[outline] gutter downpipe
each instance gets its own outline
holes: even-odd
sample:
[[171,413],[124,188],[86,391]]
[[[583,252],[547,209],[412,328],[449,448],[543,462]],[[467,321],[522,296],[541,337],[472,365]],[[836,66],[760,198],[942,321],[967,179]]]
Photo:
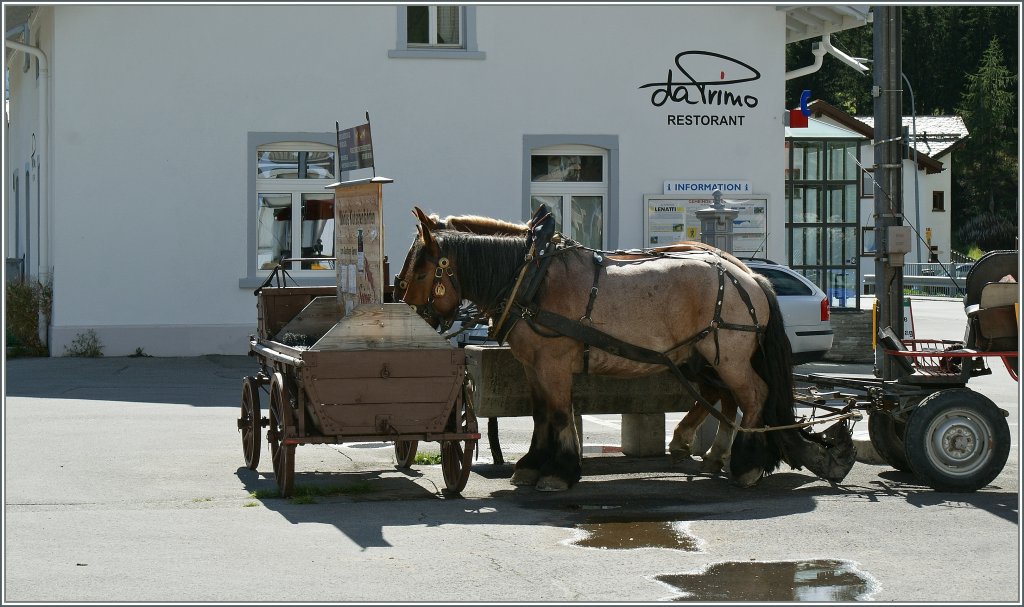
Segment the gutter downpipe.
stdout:
[[[38,265],[36,273],[37,280],[46,274],[52,278],[52,273],[50,249],[52,244],[50,215],[51,205],[48,183],[49,177],[48,155],[49,125],[48,102],[48,84],[49,80],[48,63],[46,55],[41,49],[11,40],[5,38],[5,46],[28,54],[37,58],[39,71],[38,106],[38,127],[37,150],[39,158],[38,178],[39,220],[42,227],[40,236]],[[49,326],[40,320],[40,338],[49,349]]]
[[37,150],[39,158],[38,180],[39,212],[39,220],[43,227],[41,239],[37,275],[51,273],[50,262],[51,232],[49,190],[48,185],[49,173],[48,160],[49,116],[47,111],[48,107],[48,64],[46,55],[41,49],[10,40],[5,38],[5,46],[34,56],[38,59],[40,76],[39,82],[38,117],[39,122],[37,144]]
[[835,48],[831,43],[830,38],[831,34],[824,34],[819,42],[814,42],[811,49],[814,56],[814,63],[808,66],[796,69],[785,74],[785,80],[789,80],[795,78],[816,72],[822,67],[824,54],[827,53],[832,55],[859,73],[863,74],[867,72],[868,68],[856,59]]

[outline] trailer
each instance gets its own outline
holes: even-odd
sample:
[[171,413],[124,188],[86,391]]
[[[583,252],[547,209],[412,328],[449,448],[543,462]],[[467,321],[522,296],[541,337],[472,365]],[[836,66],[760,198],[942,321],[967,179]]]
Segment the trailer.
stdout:
[[869,440],[880,456],[893,468],[911,473],[938,491],[971,492],[988,485],[1003,469],[1010,450],[1010,431],[1006,418],[1009,413],[967,385],[971,378],[992,373],[990,361],[999,360],[1014,380],[1018,381],[1019,299],[1019,253],[1015,251],[992,251],[981,258],[968,273],[964,303],[967,322],[964,341],[924,339],[902,340],[887,326],[877,332],[885,355],[893,358],[904,373],[895,380],[822,374],[795,374],[797,401],[831,411],[862,410],[868,412]]
[[[257,469],[265,427],[275,478],[282,496],[289,497],[295,488],[296,448],[301,445],[383,441],[393,442],[398,467],[412,466],[420,440],[440,442],[441,462],[446,490],[460,493],[468,480],[473,455],[480,435],[466,383],[464,354],[424,323],[407,305],[392,303],[363,304],[341,317],[334,287],[285,286],[286,272],[276,271],[257,292],[258,334],[250,337],[249,354],[258,360],[258,371],[242,380],[241,410],[238,421],[246,468]],[[268,405],[264,416],[260,402],[265,399]]]

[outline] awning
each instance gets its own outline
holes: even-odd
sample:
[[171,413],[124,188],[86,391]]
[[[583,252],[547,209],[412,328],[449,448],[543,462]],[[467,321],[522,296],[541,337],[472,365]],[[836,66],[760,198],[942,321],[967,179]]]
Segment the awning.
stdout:
[[786,44],[812,38],[819,38],[824,35],[863,26],[873,21],[869,5],[825,5],[780,6],[776,9],[786,13]]

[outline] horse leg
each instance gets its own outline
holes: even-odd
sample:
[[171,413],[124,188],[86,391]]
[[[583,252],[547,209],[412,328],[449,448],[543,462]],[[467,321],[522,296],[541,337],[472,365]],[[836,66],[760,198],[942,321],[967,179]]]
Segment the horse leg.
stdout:
[[[731,448],[735,433],[735,428],[726,425],[719,421],[718,428],[713,444],[704,455],[701,470],[705,472],[716,473],[722,470],[730,456]],[[737,408],[736,403],[731,394],[723,391],[720,395],[721,411],[724,416],[735,423]]]
[[534,486],[540,476],[540,469],[551,456],[552,439],[547,414],[547,408],[540,390],[536,375],[532,368],[524,366],[527,382],[530,389],[530,398],[534,427],[529,450],[515,465],[513,474],[510,481],[512,485],[523,486]]
[[[754,370],[745,356],[728,362],[723,358],[722,364],[716,366],[716,372],[731,393],[733,402],[743,414],[740,428],[759,428],[762,424],[762,408],[768,397],[768,385]],[[730,469],[734,482],[743,487],[753,486],[763,475],[769,460],[767,440],[764,433],[738,431],[733,441],[729,457]],[[707,352],[701,352],[709,360],[713,360],[715,344],[709,344]]]
[[[565,491],[581,478],[582,468],[581,449],[571,402],[572,374],[563,364],[562,368],[535,368],[537,383],[543,402],[546,406],[547,420],[549,427],[548,435],[551,439],[549,458],[540,468],[540,476],[534,488],[541,491]],[[547,363],[557,365],[560,361],[554,360]]]
[[677,463],[688,459],[692,454],[693,443],[698,429],[707,417],[708,413],[706,409],[695,402],[690,409],[677,425],[674,430],[672,439],[669,445],[669,451],[673,462]]

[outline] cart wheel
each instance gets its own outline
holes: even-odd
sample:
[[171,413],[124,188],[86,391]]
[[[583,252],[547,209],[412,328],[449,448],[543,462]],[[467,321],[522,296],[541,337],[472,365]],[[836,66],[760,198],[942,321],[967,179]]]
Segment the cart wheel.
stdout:
[[396,462],[396,466],[403,469],[408,468],[415,462],[415,457],[417,453],[418,441],[414,440],[408,441],[395,440],[394,447]]
[[911,472],[911,468],[907,458],[904,442],[906,424],[895,420],[890,414],[881,412],[874,412],[868,415],[868,423],[869,437],[871,444],[882,459],[892,467],[902,472]]
[[283,443],[288,433],[288,419],[289,393],[280,373],[275,373],[270,386],[270,400],[269,404],[270,424],[267,436],[270,446],[274,473],[281,497],[290,497],[293,491],[294,479],[294,462],[295,445]]
[[257,467],[260,457],[261,440],[260,433],[261,422],[260,417],[261,413],[258,383],[254,377],[249,376],[243,379],[241,402],[241,416],[238,421],[238,427],[241,432],[244,458],[247,468],[254,471]]
[[[441,464],[446,487],[449,491],[458,493],[465,489],[469,476],[474,452],[478,442],[476,438],[465,440],[444,440],[440,441],[441,453]],[[476,433],[478,430],[476,417],[464,386],[463,393],[463,398],[459,399],[453,412],[453,418],[449,424],[451,431],[461,433]]]
[[915,475],[937,491],[973,492],[987,485],[999,475],[1007,460],[1010,447],[1010,431],[1005,418],[993,402],[985,396],[966,388],[959,388],[939,391],[925,398],[908,419],[905,435],[906,455]]

